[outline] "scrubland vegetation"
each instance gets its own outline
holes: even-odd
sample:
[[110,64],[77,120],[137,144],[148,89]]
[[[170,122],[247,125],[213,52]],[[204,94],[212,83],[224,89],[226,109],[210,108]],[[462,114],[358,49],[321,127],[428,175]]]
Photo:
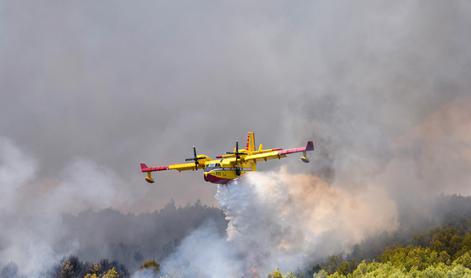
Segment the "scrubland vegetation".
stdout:
[[[403,215],[401,223],[407,221],[408,225],[401,224],[402,228],[392,235],[381,235],[376,238],[370,239],[354,247],[351,253],[331,256],[321,263],[314,265],[308,273],[301,271],[297,273],[284,273],[280,270],[275,270],[269,277],[291,277],[341,278],[346,277],[350,278],[361,277],[471,277],[471,198],[458,196],[440,196],[430,218],[411,219],[409,215]],[[411,222],[415,219],[415,224]]]

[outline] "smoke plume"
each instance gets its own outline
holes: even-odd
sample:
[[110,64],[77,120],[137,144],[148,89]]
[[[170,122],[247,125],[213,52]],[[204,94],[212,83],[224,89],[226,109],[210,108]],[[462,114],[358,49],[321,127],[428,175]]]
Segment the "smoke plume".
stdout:
[[0,208],[0,221],[2,225],[0,232],[0,265],[12,262],[20,266],[21,273],[30,277],[40,277],[63,257],[74,253],[79,247],[76,241],[67,242],[58,247],[56,243],[65,237],[62,221],[64,214],[74,214],[87,209],[96,210],[120,205],[125,203],[119,199],[119,180],[108,170],[97,165],[91,161],[79,160],[72,162],[58,173],[59,177],[57,180],[36,180],[37,163],[8,139],[0,138]]
[[[313,154],[313,174],[295,174],[283,167],[280,171],[251,174],[229,187],[219,187],[216,197],[229,222],[226,237],[215,236],[208,227],[203,227],[187,238],[177,252],[163,263],[163,270],[176,276],[200,275],[204,277],[217,277],[219,273],[230,273],[232,277],[241,272],[250,277],[257,273],[261,278],[278,267],[284,271],[303,270],[308,264],[332,254],[350,253],[352,246],[381,234],[395,231],[400,225],[402,230],[417,229],[431,221],[436,225],[445,220],[437,215],[436,197],[441,194],[470,194],[470,175],[471,159],[469,147],[471,114],[469,109],[471,102],[470,97],[458,97],[439,105],[416,122],[398,132],[375,136],[376,143],[363,134],[357,134],[357,138],[338,132],[338,124],[346,125],[342,119],[333,118],[327,125],[315,119],[304,120],[300,118],[298,124],[311,131],[318,131],[318,149]],[[224,262],[218,264],[218,268],[213,268],[203,260],[196,259],[199,255],[204,258],[215,257]],[[357,119],[352,118],[349,124],[361,126]],[[226,248],[211,248],[212,244]],[[198,246],[197,252],[190,247]],[[221,270],[224,265],[231,266]]]
[[[178,1],[76,0],[66,1],[0,0],[0,95],[0,133],[14,141],[0,138],[0,265],[11,261],[21,264],[21,271],[30,276],[42,271],[62,257],[81,249],[78,241],[64,240],[63,214],[110,207],[126,212],[147,212],[161,208],[173,197],[179,205],[200,199],[212,204],[215,189],[191,175],[157,175],[157,187],[145,188],[137,166],[139,161],[158,164],[180,161],[194,144],[200,152],[217,153],[233,147],[233,140],[252,128],[257,133],[257,141],[268,147],[298,146],[311,138],[318,142],[310,165],[295,165],[285,160],[289,170],[252,175],[233,186],[218,189],[217,200],[230,222],[226,237],[219,237],[211,223],[196,231],[183,242],[176,253],[163,263],[163,270],[173,274],[180,265],[189,272],[221,276],[239,271],[264,273],[277,265],[288,271],[304,265],[306,256],[317,257],[348,249],[355,243],[375,233],[394,230],[399,214],[428,216],[433,207],[431,197],[442,193],[471,194],[470,108],[471,68],[471,3],[465,0],[361,1],[316,0],[312,1]],[[219,263],[207,267],[209,257]]]
[[95,262],[105,259],[118,260],[132,271],[141,265],[145,259],[154,258],[159,260],[171,253],[179,241],[203,222],[212,219],[216,235],[225,229],[226,224],[220,210],[203,205],[199,202],[180,208],[176,207],[174,202],[170,202],[161,210],[144,214],[124,214],[128,203],[137,201],[132,192],[128,192],[121,179],[111,170],[92,161],[83,159],[75,159],[57,171],[57,176],[45,180],[36,175],[41,164],[9,139],[0,137],[0,238],[0,276],[17,277],[49,277],[54,268],[64,257],[75,256],[84,261]]
[[242,273],[249,276],[257,274],[262,277],[278,267],[286,271],[293,271],[301,269],[314,260],[349,249],[366,238],[380,233],[394,231],[398,224],[396,206],[381,187],[365,187],[358,191],[350,191],[332,186],[315,176],[289,173],[285,168],[280,170],[266,173],[252,173],[232,185],[219,187],[216,197],[229,222],[226,237],[221,237],[214,232],[210,225],[201,227],[186,239],[175,254],[163,262],[163,271],[173,277],[186,277],[195,275],[199,277],[236,277]]

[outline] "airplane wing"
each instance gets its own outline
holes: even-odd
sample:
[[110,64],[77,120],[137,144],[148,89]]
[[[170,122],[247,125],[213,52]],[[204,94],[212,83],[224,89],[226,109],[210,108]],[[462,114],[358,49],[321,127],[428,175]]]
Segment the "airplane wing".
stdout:
[[142,173],[146,173],[146,178],[145,178],[147,182],[152,183],[154,182],[154,180],[151,173],[154,172],[159,171],[172,170],[176,170],[180,172],[183,171],[194,170],[201,169],[205,167],[205,162],[203,161],[195,165],[195,163],[186,163],[172,164],[164,166],[148,167],[145,163],[141,163],[140,165],[141,171]]
[[[272,159],[278,159],[286,157],[288,154],[297,153],[304,153],[308,151],[313,151],[314,149],[314,145],[312,141],[308,141],[305,147],[286,149],[277,149],[273,151],[266,152],[258,154],[248,155],[243,157],[242,160],[245,161],[258,161],[262,160],[266,161]],[[306,154],[305,153],[301,159],[305,162],[309,162],[308,157],[307,159]]]
[[204,163],[200,163],[197,167],[195,167],[195,163],[188,163],[172,164],[165,166],[148,167],[145,163],[140,163],[141,168],[141,172],[152,172],[157,171],[172,170],[183,171],[190,170],[194,170],[204,168]]

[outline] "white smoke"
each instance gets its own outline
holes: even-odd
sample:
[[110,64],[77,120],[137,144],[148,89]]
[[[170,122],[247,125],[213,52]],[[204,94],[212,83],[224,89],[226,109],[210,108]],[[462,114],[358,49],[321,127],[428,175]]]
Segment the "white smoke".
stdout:
[[191,275],[194,277],[234,277],[240,275],[241,269],[237,254],[237,250],[234,249],[230,242],[226,241],[218,232],[213,223],[210,222],[205,224],[198,229],[192,232],[182,243],[178,248],[177,252],[164,262],[162,266],[165,273],[171,277],[187,277]]
[[36,180],[37,164],[34,159],[23,152],[11,141],[0,137],[0,222],[2,226],[0,230],[0,266],[12,262],[18,265],[22,275],[29,277],[40,277],[62,258],[73,253],[79,247],[77,242],[69,242],[58,244],[64,237],[65,230],[62,225],[62,216],[67,213],[75,214],[88,209],[100,209],[117,206],[123,203],[118,194],[120,183],[119,179],[110,171],[90,161],[78,159],[59,171],[57,180]]
[[216,230],[205,225],[186,238],[176,252],[162,263],[163,272],[171,277],[238,277],[242,274],[263,276],[278,267],[286,271],[295,271],[301,269],[314,260],[342,251],[348,251],[355,244],[370,236],[380,233],[394,231],[398,225],[396,206],[388,197],[385,191],[378,187],[366,186],[356,193],[332,186],[315,176],[290,174],[283,168],[279,171],[264,173],[251,173],[234,184],[219,187],[216,197],[229,222],[225,239],[217,234]]
[[33,178],[36,168],[36,163],[30,158],[26,156],[18,149],[14,145],[9,139],[0,137],[0,211],[5,212],[11,212],[16,201],[17,194],[15,193],[26,183]]

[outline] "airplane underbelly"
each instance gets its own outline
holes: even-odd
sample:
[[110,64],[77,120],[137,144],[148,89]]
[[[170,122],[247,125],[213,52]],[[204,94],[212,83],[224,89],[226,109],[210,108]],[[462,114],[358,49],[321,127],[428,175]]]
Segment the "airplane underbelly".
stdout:
[[238,178],[244,174],[252,170],[250,169],[245,169],[241,168],[240,171],[240,175],[237,175],[237,171],[233,168],[228,168],[230,169],[215,169],[204,173],[204,179],[209,182],[219,184],[226,184],[231,181]]

